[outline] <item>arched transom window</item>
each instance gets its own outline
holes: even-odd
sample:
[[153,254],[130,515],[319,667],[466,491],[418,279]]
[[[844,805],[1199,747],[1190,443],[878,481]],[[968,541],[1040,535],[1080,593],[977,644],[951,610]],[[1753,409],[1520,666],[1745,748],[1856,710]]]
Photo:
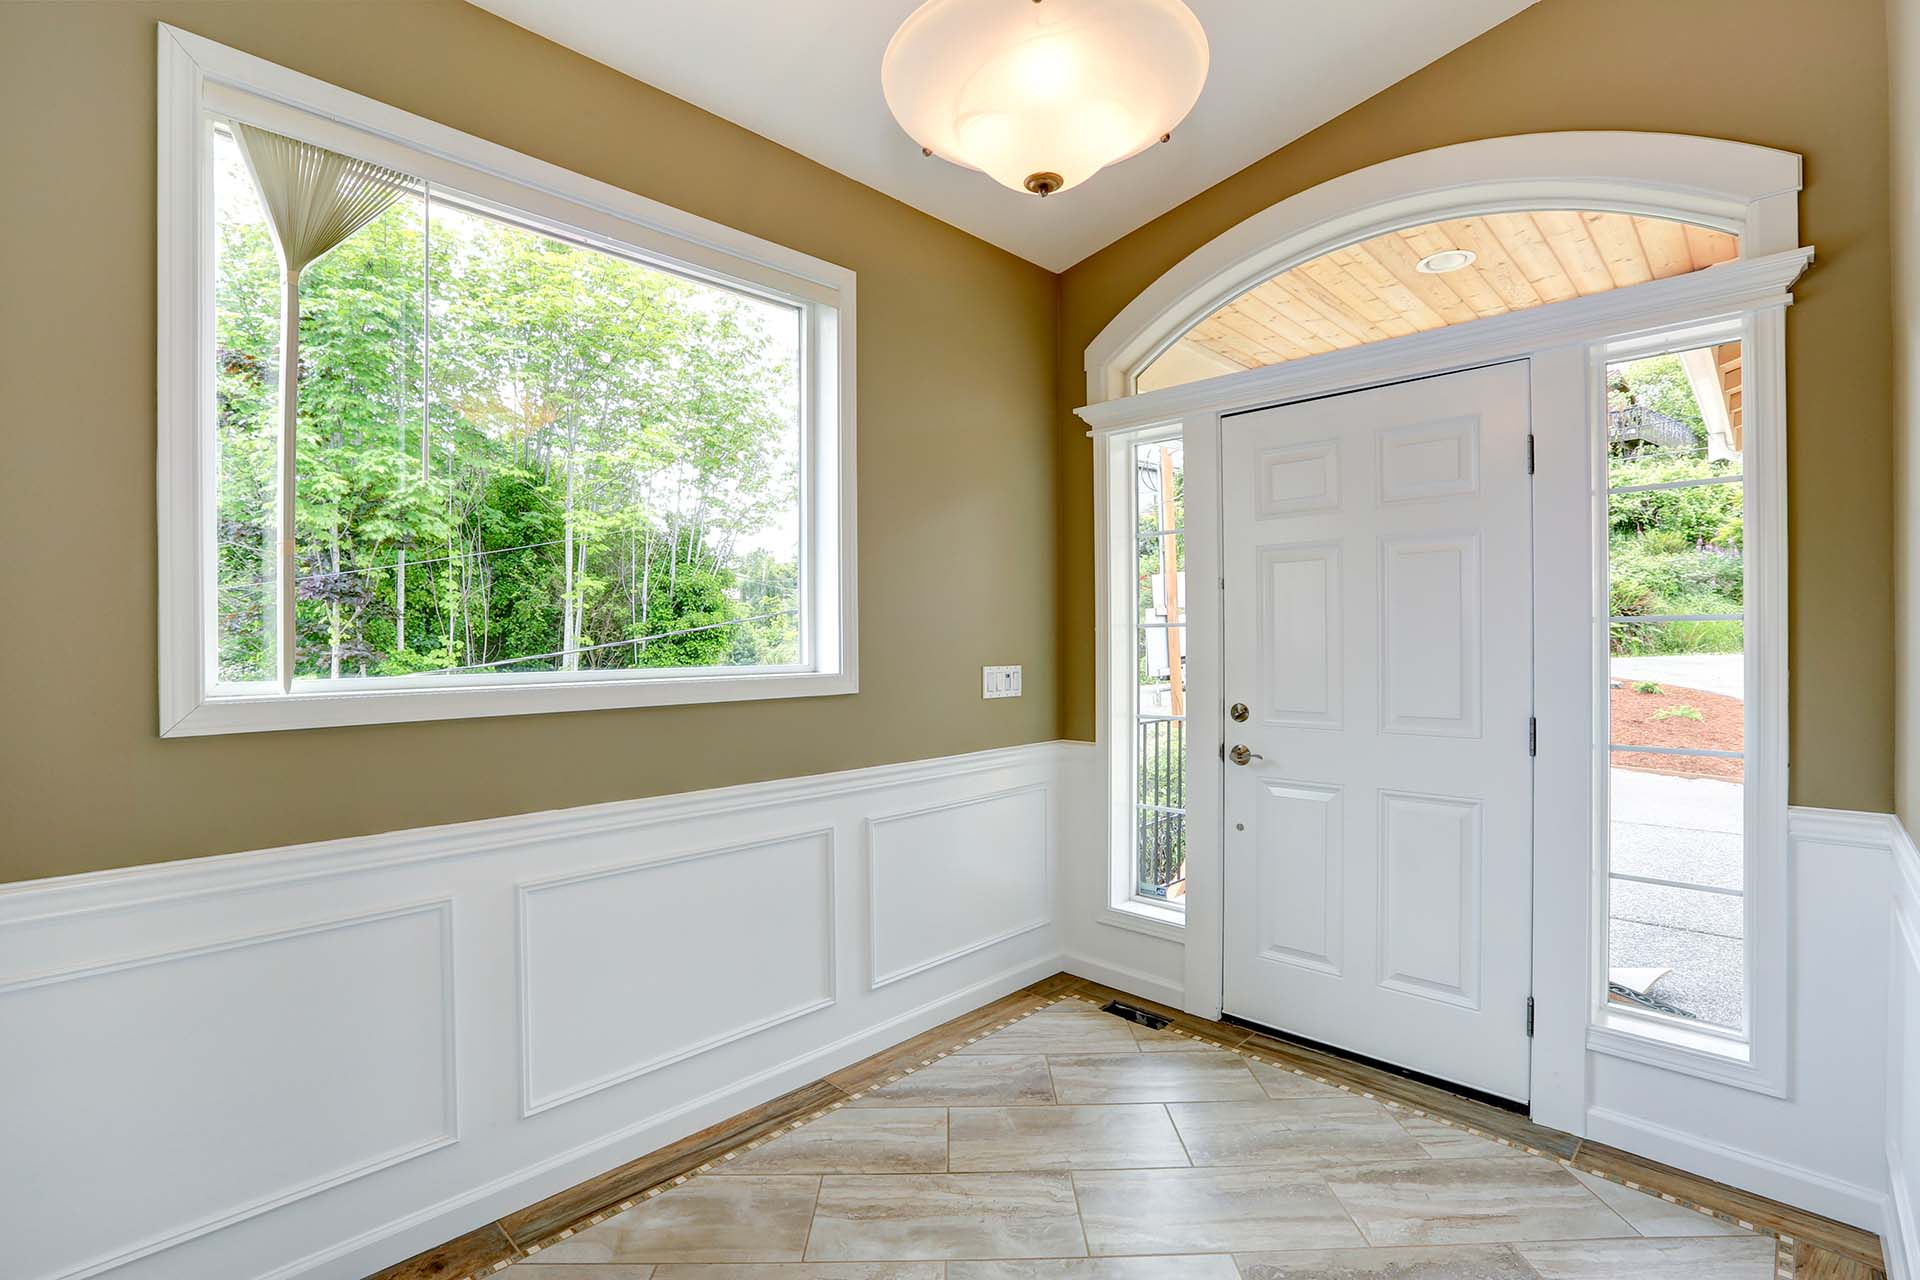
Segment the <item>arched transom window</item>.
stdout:
[[1485,213],[1391,231],[1315,257],[1258,283],[1200,321],[1141,371],[1136,388],[1144,392],[1468,322],[1698,271],[1739,255],[1739,238],[1728,232],[1661,218],[1590,210]]

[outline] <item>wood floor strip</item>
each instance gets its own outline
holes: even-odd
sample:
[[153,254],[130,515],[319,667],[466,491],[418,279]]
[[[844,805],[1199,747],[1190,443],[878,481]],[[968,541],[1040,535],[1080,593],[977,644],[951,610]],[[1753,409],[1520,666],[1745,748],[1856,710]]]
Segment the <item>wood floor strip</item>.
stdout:
[[1878,1268],[1808,1243],[1796,1245],[1794,1280],[1887,1280],[1886,1273]]
[[523,1248],[540,1242],[598,1212],[643,1194],[647,1189],[690,1172],[739,1145],[845,1098],[844,1092],[824,1081],[816,1081],[705,1129],[499,1220],[507,1235]]
[[[1771,1232],[1791,1237],[1802,1247],[1810,1246],[1852,1261],[1875,1273],[1884,1266],[1878,1238],[1869,1232],[1714,1181],[1674,1169],[1603,1144],[1583,1140],[1575,1157],[1577,1167],[1595,1170],[1618,1181],[1633,1182],[1657,1194],[1667,1194],[1712,1208]],[[1832,1272],[1837,1278],[1848,1273]]]
[[1228,1048],[1239,1045],[1248,1039],[1250,1032],[1233,1025],[1201,1018],[1183,1011],[1088,980],[1078,980],[1067,991],[1103,1005],[1115,1000],[1168,1019],[1171,1029],[1200,1036]]
[[[955,1044],[977,1035],[1000,1022],[1015,1018],[1062,993],[1052,978],[991,1003],[825,1077],[826,1082],[850,1094],[866,1090],[907,1069],[916,1069],[935,1055],[951,1050]],[[1036,989],[1045,985],[1047,992]]]
[[574,1229],[755,1139],[923,1064],[968,1040],[1067,995],[1103,1004],[1117,1000],[1167,1018],[1173,1028],[1426,1113],[1505,1142],[1575,1163],[1578,1167],[1746,1222],[1793,1242],[1794,1280],[1886,1280],[1878,1239],[1865,1231],[1539,1125],[1519,1115],[1372,1067],[1195,1015],[1092,981],[1061,972],[816,1081],[375,1274],[368,1280],[480,1280],[565,1231]]
[[464,1235],[416,1255],[375,1274],[370,1280],[463,1280],[467,1277],[481,1277],[492,1274],[500,1265],[512,1262],[523,1255],[497,1223],[490,1223]]

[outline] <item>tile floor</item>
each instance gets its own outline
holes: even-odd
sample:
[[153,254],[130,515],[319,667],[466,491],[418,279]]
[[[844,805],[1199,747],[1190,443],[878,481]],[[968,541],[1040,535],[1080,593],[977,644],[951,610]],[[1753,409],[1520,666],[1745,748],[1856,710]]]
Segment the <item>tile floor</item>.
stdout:
[[507,1271],[506,1280],[1542,1280],[1772,1280],[1777,1274],[1775,1238],[1471,1133],[1439,1120],[1172,1032],[1137,1027],[1068,997],[795,1126],[718,1159],[705,1170],[610,1217],[546,1243]]

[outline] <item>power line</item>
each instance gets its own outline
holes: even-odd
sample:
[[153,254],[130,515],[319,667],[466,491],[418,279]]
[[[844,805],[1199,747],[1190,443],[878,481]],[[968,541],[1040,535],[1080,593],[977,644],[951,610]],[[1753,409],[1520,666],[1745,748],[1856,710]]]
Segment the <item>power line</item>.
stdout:
[[[463,552],[459,554],[405,562],[411,568],[457,560],[478,558],[524,550],[560,545],[565,539],[557,539],[541,542],[475,552]],[[401,566],[395,563],[365,567],[345,568],[337,571],[342,574],[371,574],[389,571]],[[264,578],[243,582],[229,582],[220,584],[221,590],[271,585],[274,579]],[[335,575],[331,570],[295,576],[295,582],[311,581]]]
[[481,670],[563,657],[569,655],[622,647],[636,646],[655,639],[666,639],[797,614],[797,608],[661,633],[654,633],[643,636],[510,659],[438,669],[430,674]]

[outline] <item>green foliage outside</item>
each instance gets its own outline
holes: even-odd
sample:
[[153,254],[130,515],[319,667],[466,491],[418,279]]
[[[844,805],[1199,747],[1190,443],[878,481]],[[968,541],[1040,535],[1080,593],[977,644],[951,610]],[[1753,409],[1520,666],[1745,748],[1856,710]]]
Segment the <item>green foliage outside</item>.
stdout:
[[[1733,483],[1609,495],[1610,612],[1617,618],[1672,614],[1739,614],[1743,608],[1743,485]],[[1677,354],[1637,361],[1610,371],[1609,406],[1644,405],[1694,428],[1694,450],[1653,450],[1633,442],[1615,443],[1610,461],[1610,485],[1617,487],[1740,475],[1738,459],[1708,457],[1706,426]],[[1615,624],[1611,646],[1616,653],[1735,653],[1743,648],[1742,626],[1734,620]]]
[[[298,481],[295,519],[297,675],[303,678],[420,673],[777,664],[798,661],[796,326],[794,313],[454,207],[409,196],[308,268],[301,279]],[[270,232],[230,144],[221,170],[216,282],[220,675],[239,681],[273,678],[274,479],[277,453],[280,274]]]

